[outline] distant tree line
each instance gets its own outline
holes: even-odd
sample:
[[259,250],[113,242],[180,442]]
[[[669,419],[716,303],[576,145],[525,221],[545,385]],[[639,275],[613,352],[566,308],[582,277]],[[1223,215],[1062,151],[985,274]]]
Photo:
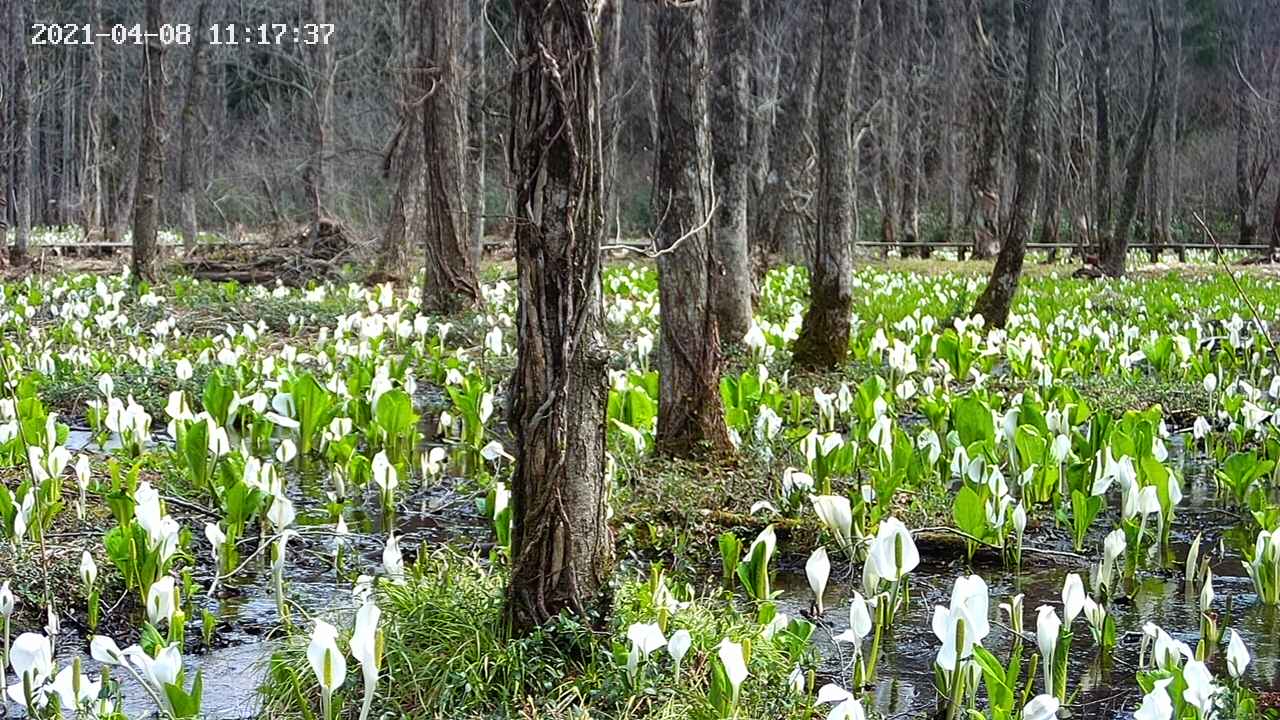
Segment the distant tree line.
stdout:
[[[5,225],[16,231],[19,255],[32,225],[77,225],[91,238],[119,239],[154,200],[155,226],[179,230],[190,245],[202,231],[288,231],[324,216],[340,220],[377,243],[380,267],[397,270],[431,224],[460,209],[451,254],[477,252],[483,235],[510,237],[516,194],[509,166],[510,80],[518,21],[511,0],[235,0],[9,0],[0,13],[0,171]],[[1046,11],[1043,78],[1038,106],[1036,189],[1017,228],[1035,243],[1076,245],[1103,263],[1118,236],[1170,247],[1192,232],[1191,211],[1213,219],[1233,243],[1280,247],[1280,3],[1275,0],[1058,0]],[[860,0],[848,52],[851,98],[847,114],[851,237],[924,255],[938,242],[964,243],[978,257],[994,257],[1015,218],[1021,91],[1036,3],[1026,0]],[[817,161],[830,98],[822,98],[822,1],[707,0],[706,122],[715,181],[715,262],[764,268],[770,256],[810,263],[819,251],[823,192]],[[663,122],[662,41],[652,0],[606,0],[596,31],[601,63],[606,223],[613,234],[654,236],[669,208],[655,199],[657,138]],[[196,30],[189,44],[32,44],[34,23],[92,24],[98,30],[148,24],[151,12],[159,25],[187,24]],[[209,44],[209,26],[318,23],[335,27],[328,44]],[[441,42],[448,42],[449,76],[438,75]],[[720,297],[716,305],[741,308],[742,298]],[[424,192],[449,185],[447,196]]]

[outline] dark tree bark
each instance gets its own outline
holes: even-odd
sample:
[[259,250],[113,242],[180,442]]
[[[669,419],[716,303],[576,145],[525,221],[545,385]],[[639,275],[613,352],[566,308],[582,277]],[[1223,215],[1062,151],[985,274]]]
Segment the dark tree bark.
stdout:
[[605,424],[608,387],[603,339],[600,249],[604,220],[601,110],[596,17],[588,0],[548,3],[543,0],[517,0],[516,57],[526,60],[515,65],[511,87],[512,126],[509,156],[521,217],[516,225],[518,296],[518,360],[513,382],[511,417],[517,452],[513,483],[512,571],[506,613],[513,633],[524,634],[565,611],[599,620],[609,608],[608,580],[613,564],[612,538],[606,521]]
[[822,0],[818,8],[822,18],[820,34],[821,72],[817,94],[818,175],[817,196],[817,235],[815,259],[810,280],[810,305],[794,345],[793,364],[805,368],[832,368],[843,362],[848,355],[852,298],[851,246],[854,226],[853,200],[854,180],[852,171],[854,150],[851,135],[855,51],[859,35],[860,0]]
[[166,124],[165,77],[163,63],[165,47],[159,40],[160,27],[163,22],[163,0],[146,0],[144,15],[145,28],[149,38],[144,49],[142,101],[141,105],[142,133],[138,158],[136,191],[133,209],[132,278],[135,283],[141,281],[154,282],[156,278],[156,263],[158,252],[158,230],[160,203],[164,177],[163,168],[163,149]]
[[748,179],[752,154],[748,150],[749,128],[749,75],[751,22],[749,0],[715,0],[710,26],[713,30],[713,55],[716,59],[710,116],[717,206],[712,234],[713,272],[717,273],[712,302],[722,340],[729,344],[738,342],[750,328],[752,293],[747,231]]
[[1162,35],[1159,23],[1160,14],[1155,7],[1158,0],[1152,0],[1149,7],[1152,47],[1149,87],[1143,113],[1126,162],[1126,175],[1115,226],[1109,235],[1100,258],[1100,270],[1109,277],[1121,277],[1124,273],[1133,221],[1137,208],[1138,196],[1162,102],[1161,93],[1166,64],[1162,43]]
[[[180,200],[183,243],[185,252],[190,253],[195,247],[197,239],[196,186],[196,154],[197,134],[201,124],[202,108],[207,75],[206,44],[203,40],[205,32],[193,33],[191,56],[186,93],[181,112],[180,146],[178,191]],[[206,28],[209,0],[202,0],[198,6],[195,27]]]
[[1093,66],[1094,79],[1095,132],[1094,197],[1094,242],[1102,249],[1108,244],[1107,234],[1111,231],[1112,213],[1111,178],[1112,172],[1112,143],[1110,126],[1112,19],[1111,0],[1093,0],[1095,25],[1097,35]]
[[463,90],[460,83],[459,60],[463,36],[459,3],[445,3],[423,0],[426,83],[432,90],[423,102],[426,192],[423,204],[426,260],[422,307],[432,312],[449,313],[479,302],[479,287],[472,259],[465,204],[466,183],[463,166],[465,139]]
[[1269,246],[1270,246],[1270,255],[1274,262],[1280,252],[1280,183],[1277,183],[1276,197],[1273,208],[1271,234]]
[[1027,50],[1027,68],[1022,101],[1022,116],[1015,161],[1016,172],[1008,235],[1004,240],[987,286],[976,302],[973,311],[973,315],[982,315],[988,326],[1005,327],[1022,272],[1032,216],[1032,206],[1038,193],[1040,172],[1042,161],[1040,149],[1040,99],[1044,82],[1047,39],[1046,21],[1050,0],[1032,0],[1029,19]]
[[9,192],[14,199],[14,219],[15,241],[9,252],[10,263],[15,266],[26,264],[32,220],[31,212],[32,178],[31,166],[32,146],[32,106],[29,55],[26,45],[27,21],[26,15],[27,3],[15,0],[11,5],[11,16],[14,20],[11,31],[13,35],[13,127],[12,134],[13,150]]
[[658,139],[653,201],[658,258],[661,334],[658,358],[660,381],[657,445],[661,452],[686,457],[706,450],[727,451],[730,447],[718,383],[721,360],[719,334],[713,305],[717,275],[713,267],[711,226],[713,169],[709,148],[708,103],[705,80],[708,62],[706,5],[659,0],[653,12],[657,97]]

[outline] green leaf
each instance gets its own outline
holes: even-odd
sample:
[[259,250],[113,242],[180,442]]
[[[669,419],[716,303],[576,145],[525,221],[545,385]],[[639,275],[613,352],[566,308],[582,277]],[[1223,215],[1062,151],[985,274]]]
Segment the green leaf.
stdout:
[[953,508],[953,515],[957,528],[978,539],[984,539],[988,531],[984,500],[971,486],[966,485],[957,493]]
[[955,428],[959,434],[962,444],[967,447],[976,442],[982,443],[989,448],[994,447],[995,430],[994,423],[990,410],[981,400],[973,396],[967,396],[954,405],[953,410]]

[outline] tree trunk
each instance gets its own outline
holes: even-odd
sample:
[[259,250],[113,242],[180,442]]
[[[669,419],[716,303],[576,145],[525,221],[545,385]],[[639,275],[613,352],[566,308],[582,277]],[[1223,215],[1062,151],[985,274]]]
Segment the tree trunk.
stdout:
[[908,40],[907,48],[899,59],[900,66],[899,75],[906,93],[901,101],[905,111],[901,115],[901,128],[900,132],[901,158],[899,174],[901,178],[901,193],[898,205],[899,214],[898,225],[902,254],[923,257],[927,255],[920,236],[920,196],[925,180],[922,162],[924,157],[923,142],[923,114],[925,110],[923,87],[922,46],[928,36],[922,11],[917,0],[913,0],[903,10],[907,17],[906,27]]
[[[1184,2],[1174,2],[1173,25],[1169,32],[1172,39],[1171,58],[1173,65],[1170,86],[1169,109],[1167,116],[1166,155],[1165,172],[1168,180],[1164,183],[1164,195],[1162,199],[1161,235],[1166,244],[1176,244],[1172,231],[1179,176],[1179,164],[1178,143],[1180,131],[1182,73],[1183,64]],[[1181,242],[1176,242],[1180,254],[1184,252]]]
[[752,319],[752,289],[747,235],[748,177],[751,155],[748,151],[749,127],[749,98],[748,75],[751,24],[749,0],[715,0],[710,26],[714,31],[712,55],[716,58],[710,117],[716,198],[715,221],[712,226],[712,271],[716,274],[712,304],[722,340],[728,344],[736,343],[746,334]]
[[1240,3],[1235,52],[1236,62],[1227,62],[1232,77],[1235,142],[1235,181],[1239,243],[1243,245],[1250,245],[1255,242],[1257,231],[1255,216],[1257,196],[1252,178],[1252,153],[1254,115],[1251,91],[1243,76],[1250,60],[1251,2]]
[[[945,202],[943,242],[954,243],[957,239],[956,229],[959,204],[959,152],[957,144],[957,129],[961,121],[959,106],[959,82],[944,82],[941,136],[942,171],[945,177]],[[954,79],[963,64],[960,57],[961,52],[963,8],[956,8],[954,3],[942,3],[942,21],[944,25],[945,44],[943,52],[945,78]]]
[[[84,110],[86,137],[84,164],[84,181],[81,187],[81,203],[85,237],[90,238],[100,233],[103,222],[103,191],[100,112],[103,82],[103,60],[101,43],[95,43],[89,48],[90,60],[87,64]],[[87,18],[95,26],[101,26],[101,10],[99,0],[89,0]]]
[[626,92],[623,82],[621,62],[623,38],[623,22],[626,4],[623,0],[608,0],[602,12],[600,24],[602,35],[600,67],[602,91],[603,124],[605,143],[604,205],[607,220],[604,234],[620,233],[621,200],[618,185],[618,173],[619,145],[623,128],[623,105]]
[[711,221],[713,168],[709,150],[708,101],[705,82],[708,60],[706,5],[660,0],[653,10],[657,104],[659,125],[653,207],[656,240],[661,254],[658,258],[661,334],[658,361],[660,381],[657,445],[662,452],[679,456],[691,456],[705,449],[727,451],[730,447],[719,388],[720,354],[719,334],[713,304],[718,273],[713,268]]
[[31,212],[32,180],[31,163],[32,149],[31,90],[29,56],[26,44],[27,23],[26,14],[27,3],[15,1],[11,5],[14,21],[12,28],[13,41],[13,160],[11,169],[10,192],[14,198],[15,242],[9,253],[10,263],[15,266],[26,264],[32,221]]
[[[747,30],[750,45],[749,98],[748,164],[747,219],[748,249],[754,280],[761,279],[768,269],[771,239],[762,234],[763,214],[768,208],[764,195],[769,184],[771,154],[778,139],[774,131],[778,123],[783,53],[780,49],[784,42],[784,33],[793,31],[786,26],[789,9],[785,3],[763,2],[748,2],[748,13],[751,17]],[[757,281],[752,288],[753,302],[760,288]]]
[[1015,184],[1008,231],[985,290],[975,303],[972,315],[981,315],[990,327],[1004,327],[1007,322],[1024,264],[1027,240],[1031,225],[1032,205],[1038,193],[1041,161],[1039,125],[1040,99],[1044,82],[1047,39],[1046,22],[1050,0],[1032,0],[1029,19],[1026,74],[1022,103],[1022,117],[1015,162],[1016,169]]
[[[765,190],[759,198],[763,208],[758,212],[759,226],[755,231],[758,252],[762,254],[781,253],[788,263],[812,266],[811,249],[806,237],[809,233],[811,211],[813,154],[812,125],[814,102],[819,73],[818,52],[806,52],[799,46],[790,54],[793,58],[782,85],[786,89],[781,95],[776,127],[770,147],[770,167]],[[801,12],[798,33],[799,37],[811,37],[819,26],[813,12]],[[755,263],[757,280],[761,279],[769,263],[761,258]]]
[[1043,170],[1045,187],[1043,207],[1041,213],[1038,241],[1042,244],[1051,246],[1048,251],[1049,262],[1056,262],[1058,255],[1057,245],[1060,241],[1063,176],[1070,172],[1070,165],[1066,155],[1062,122],[1062,112],[1063,94],[1061,72],[1055,60],[1053,68],[1054,77],[1053,116],[1048,133],[1052,137],[1048,163]]
[[1150,81],[1145,107],[1126,164],[1126,176],[1115,226],[1104,246],[1100,262],[1101,271],[1110,277],[1119,277],[1124,274],[1132,224],[1137,207],[1138,195],[1161,106],[1161,92],[1166,64],[1163,51],[1161,32],[1155,5],[1158,0],[1152,0],[1149,6],[1152,46]]
[[602,136],[596,17],[588,0],[547,3],[540,0],[517,0],[516,56],[530,61],[516,64],[512,81],[510,164],[522,217],[516,225],[518,312],[518,359],[513,381],[511,419],[517,454],[513,480],[512,572],[507,599],[507,615],[513,633],[523,635],[567,610],[598,624],[610,606],[608,582],[613,562],[612,538],[606,519],[608,479],[605,470],[607,383],[599,251],[604,224]]
[[810,305],[794,345],[793,362],[799,368],[833,368],[843,362],[848,355],[852,298],[851,245],[854,225],[853,208],[854,180],[852,171],[854,150],[850,133],[852,118],[854,61],[859,32],[860,0],[822,0],[819,11],[823,15],[820,34],[821,70],[817,101],[818,166],[817,207],[818,226],[815,259],[810,281]]
[[132,278],[135,283],[142,281],[153,282],[157,279],[156,266],[158,251],[159,204],[163,186],[163,150],[166,122],[165,77],[163,65],[165,46],[159,40],[160,27],[163,21],[163,0],[146,0],[144,16],[145,28],[149,38],[144,49],[142,101],[141,105],[142,129],[137,170],[137,182],[133,207]]
[[[310,154],[303,172],[303,184],[310,205],[311,241],[315,242],[319,235],[321,224],[325,217],[329,183],[327,162],[328,146],[333,108],[335,63],[333,45],[329,43],[320,43],[310,46],[311,55],[309,72],[315,76],[310,85],[312,106]],[[309,22],[320,24],[327,23],[327,0],[309,0]]]
[[898,0],[876,0],[873,6],[874,35],[877,39],[874,52],[878,99],[882,116],[876,124],[876,142],[878,169],[878,181],[873,188],[879,207],[881,222],[881,253],[886,256],[900,240],[898,221],[900,137],[899,105],[901,101],[897,89],[902,86],[897,73],[897,59],[904,43],[899,40],[897,10]]
[[[184,252],[189,253],[194,249],[197,242],[196,185],[196,148],[198,127],[201,123],[202,109],[207,72],[204,32],[193,33],[191,56],[186,95],[181,113],[181,143],[179,165],[179,191]],[[206,23],[209,0],[201,0],[197,10],[196,28],[206,28]]]
[[1093,0],[1097,42],[1094,59],[1094,87],[1096,156],[1094,170],[1094,217],[1095,241],[1099,248],[1105,248],[1109,243],[1107,235],[1111,228],[1112,212],[1111,182],[1112,146],[1110,131],[1110,96],[1112,28],[1111,0]]
[[396,281],[406,278],[409,260],[409,239],[421,230],[419,202],[425,187],[422,150],[422,114],[416,107],[417,102],[427,94],[426,76],[422,58],[417,54],[423,45],[413,37],[412,31],[420,27],[418,14],[421,4],[418,0],[401,0],[400,15],[401,27],[405,29],[401,36],[407,41],[400,48],[402,69],[399,79],[398,126],[383,158],[383,176],[394,180],[395,186],[390,202],[388,220],[378,249],[375,273],[378,277]]
[[487,143],[488,139],[486,105],[488,90],[486,60],[488,28],[485,18],[487,11],[487,0],[481,0],[477,17],[472,19],[473,35],[470,72],[472,80],[469,97],[469,117],[468,130],[470,137],[470,171],[466,175],[469,186],[469,218],[471,257],[474,267],[480,267],[484,246],[486,195]]
[[[998,165],[1004,141],[1004,78],[999,29],[1003,24],[1004,12],[997,9],[996,39],[984,32],[979,19],[972,20],[973,46],[977,51],[980,64],[980,80],[976,83],[970,109],[972,121],[978,127],[972,152],[973,162],[969,184],[969,196],[965,224],[973,242],[973,254],[975,258],[989,258],[998,251],[999,237],[1000,181]],[[976,0],[974,9],[979,12],[983,4],[982,0]]]
[[1277,185],[1276,198],[1274,204],[1272,216],[1272,224],[1270,242],[1270,256],[1274,262],[1280,252],[1280,181]]
[[426,191],[423,206],[425,225],[425,278],[423,292],[423,307],[432,312],[449,313],[477,303],[480,295],[471,252],[464,198],[466,189],[463,165],[465,131],[463,119],[464,105],[459,70],[459,53],[462,47],[461,9],[458,3],[423,0],[424,33],[427,86],[433,89],[423,102]]

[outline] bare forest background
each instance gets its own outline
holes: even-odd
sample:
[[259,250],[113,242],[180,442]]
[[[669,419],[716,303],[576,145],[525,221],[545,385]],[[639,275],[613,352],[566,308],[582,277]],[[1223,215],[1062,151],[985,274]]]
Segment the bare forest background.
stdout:
[[[131,231],[135,206],[153,192],[159,225],[196,244],[208,233],[233,239],[245,233],[282,237],[330,220],[350,229],[389,275],[401,274],[435,215],[422,203],[434,178],[423,145],[455,144],[463,162],[459,196],[469,253],[510,236],[514,191],[508,168],[515,15],[510,0],[237,0],[4,0],[0,19],[0,182],[4,221],[22,246],[32,226],[72,226],[96,241],[121,241]],[[1132,229],[1134,246],[1178,246],[1193,234],[1192,212],[1205,216],[1225,242],[1276,251],[1280,244],[1280,4],[1272,0],[1063,0],[1049,4],[1038,125],[1038,183],[1020,230],[1032,246],[1064,244],[1095,254],[1119,222]],[[1012,221],[1021,90],[1027,74],[1031,4],[1014,0],[864,0],[853,5],[852,102],[848,112],[856,242],[921,255],[942,244],[994,257]],[[715,207],[744,205],[751,258],[811,262],[814,254],[823,60],[817,40],[828,3],[773,0],[718,0],[709,15],[708,113],[716,175]],[[609,0],[598,27],[608,236],[648,239],[668,208],[654,198],[654,182],[668,62],[649,1]],[[333,23],[329,45],[83,45],[31,45],[32,22],[141,24],[145,6],[163,21],[205,28],[218,23]],[[434,91],[452,94],[443,111],[457,113],[456,138],[431,132],[423,100]],[[442,83],[428,60],[441,52],[432,40],[451,42],[453,81]],[[158,141],[160,164],[147,161],[149,141]],[[727,165],[745,186],[720,178]],[[153,136],[145,119],[165,118]],[[725,109],[745,106],[745,119]]]

